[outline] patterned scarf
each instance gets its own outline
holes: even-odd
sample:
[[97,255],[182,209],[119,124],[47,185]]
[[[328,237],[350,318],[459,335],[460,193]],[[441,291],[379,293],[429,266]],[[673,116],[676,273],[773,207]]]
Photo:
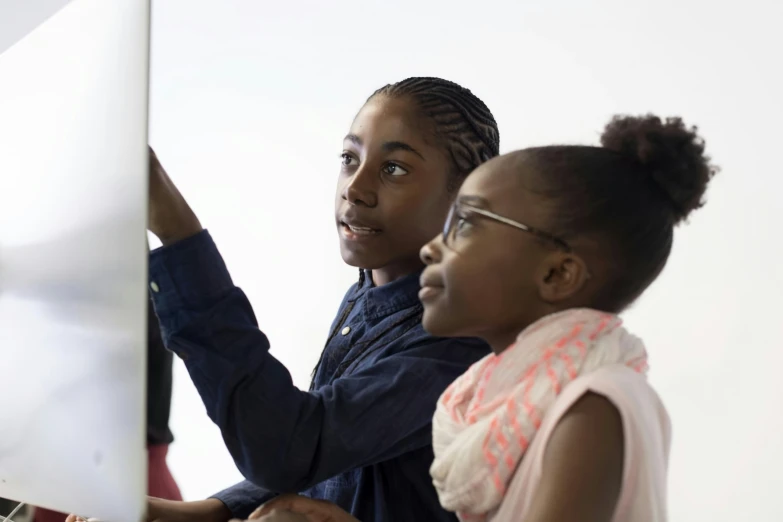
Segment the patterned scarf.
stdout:
[[647,355],[643,343],[620,326],[622,321],[615,315],[588,309],[571,309],[542,318],[521,333],[514,344],[499,355],[491,354],[479,361],[449,386],[439,400],[433,422],[433,444],[435,459],[430,471],[442,505],[445,509],[455,512],[461,520],[481,520],[501,503],[508,485],[547,412],[565,386],[578,377],[608,365],[624,364],[641,373],[647,372]]

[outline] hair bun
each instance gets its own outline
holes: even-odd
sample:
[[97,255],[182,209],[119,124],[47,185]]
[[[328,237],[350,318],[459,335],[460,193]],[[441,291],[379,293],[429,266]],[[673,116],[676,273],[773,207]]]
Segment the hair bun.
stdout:
[[652,114],[644,116],[615,116],[607,125],[601,137],[601,143],[604,148],[623,154],[639,164],[668,197],[672,205],[675,223],[681,222],[694,210],[704,205],[703,199],[708,183],[718,170],[710,162],[710,158],[704,154],[705,145],[703,140],[698,136],[696,127],[687,127],[679,117],[668,118],[664,121]]

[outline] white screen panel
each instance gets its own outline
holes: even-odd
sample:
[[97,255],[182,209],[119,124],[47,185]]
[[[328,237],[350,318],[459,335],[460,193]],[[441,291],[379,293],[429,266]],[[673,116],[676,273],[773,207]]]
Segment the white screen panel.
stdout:
[[145,424],[146,290],[147,92],[148,80],[149,0],[75,0],[0,56],[0,356],[0,496],[66,512],[77,512],[116,522],[136,522],[142,514],[146,482]]

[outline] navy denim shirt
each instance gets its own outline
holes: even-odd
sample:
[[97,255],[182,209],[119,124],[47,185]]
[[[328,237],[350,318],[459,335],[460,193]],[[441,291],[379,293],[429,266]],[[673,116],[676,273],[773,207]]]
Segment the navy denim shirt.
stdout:
[[207,231],[150,254],[150,285],[166,345],[183,359],[211,419],[218,425],[231,455],[246,481],[215,495],[229,507],[235,517],[244,518],[259,505],[278,493],[296,492],[334,502],[364,522],[456,521],[455,517],[441,509],[428,471],[433,458],[431,445],[431,421],[437,399],[447,386],[472,364],[490,352],[487,344],[475,339],[447,339],[431,337],[421,326],[418,273],[381,287],[373,287],[368,276],[351,288],[345,297],[333,325],[310,392],[297,390],[287,369],[269,353],[269,341],[259,329],[251,307],[243,292],[232,283],[228,270]]

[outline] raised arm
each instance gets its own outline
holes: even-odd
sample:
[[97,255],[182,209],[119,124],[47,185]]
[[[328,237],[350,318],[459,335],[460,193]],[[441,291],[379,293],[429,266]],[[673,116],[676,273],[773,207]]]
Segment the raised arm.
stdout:
[[258,486],[274,492],[298,492],[342,472],[391,458],[431,443],[430,423],[437,399],[450,382],[464,371],[466,361],[479,359],[485,348],[478,340],[438,340],[410,346],[363,371],[346,376],[312,393],[296,389],[286,368],[269,353],[269,341],[259,329],[252,309],[243,292],[235,286],[209,233],[204,230],[153,154],[150,166],[150,229],[163,241],[164,247],[151,253],[149,272],[153,299],[166,345],[183,359],[211,419],[217,424],[236,464],[245,477]]
[[438,397],[450,382],[464,371],[470,353],[479,354],[483,348],[478,341],[440,340],[414,345],[364,370],[339,379],[313,393],[296,389],[286,368],[269,353],[269,341],[258,328],[254,314],[243,292],[235,287],[211,237],[206,231],[151,254],[150,268],[153,296],[167,346],[183,359],[212,420],[219,426],[226,444],[243,476],[257,485],[276,492],[298,492],[341,472],[381,461],[430,444],[430,421]]

